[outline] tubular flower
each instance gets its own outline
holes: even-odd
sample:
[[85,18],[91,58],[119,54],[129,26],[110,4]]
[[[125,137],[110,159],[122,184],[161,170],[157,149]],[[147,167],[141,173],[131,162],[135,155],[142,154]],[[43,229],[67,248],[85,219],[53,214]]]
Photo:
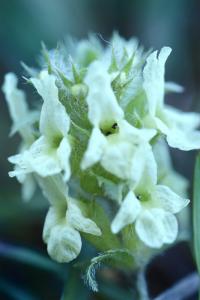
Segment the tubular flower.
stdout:
[[136,188],[134,192],[130,191],[124,199],[118,212],[111,225],[112,231],[115,233],[119,232],[124,226],[135,223],[135,231],[139,238],[148,246],[154,248],[159,248],[165,244],[170,244],[176,239],[178,232],[178,224],[175,216],[173,215],[179,212],[189,204],[189,200],[179,196],[166,186],[153,183],[147,184],[146,182],[145,186],[140,184]]
[[196,113],[185,113],[164,104],[164,71],[165,63],[172,50],[168,47],[163,47],[158,56],[156,51],[149,55],[143,72],[144,80],[143,87],[146,94],[148,105],[149,115],[147,115],[145,121],[147,126],[154,127],[158,129],[162,133],[166,135],[166,139],[168,143],[171,147],[186,151],[200,148],[200,132],[195,129],[200,125],[200,115]]
[[79,254],[81,250],[82,243],[81,238],[79,231],[87,233],[94,235],[99,236],[101,235],[101,231],[95,223],[91,219],[84,217],[76,201],[73,199],[68,198],[67,203],[67,209],[56,207],[51,206],[47,214],[44,226],[43,233],[43,239],[47,245],[47,249],[50,256],[55,260],[59,262],[68,262],[76,258]]
[[93,62],[88,70],[85,81],[89,88],[89,91],[86,99],[88,106],[88,117],[93,126],[93,128],[86,152],[85,153],[81,165],[83,169],[89,167],[98,162],[109,172],[121,178],[134,182],[138,181],[146,164],[151,165],[155,164],[153,155],[149,142],[156,133],[156,131],[152,129],[138,129],[132,126],[125,120],[123,111],[118,103],[111,86],[111,77],[101,62]]
[[[17,88],[17,83],[18,83],[16,75],[13,73],[8,73],[5,77],[4,85],[3,85],[2,89],[5,95],[9,110],[13,123],[11,134],[12,135],[18,131],[22,139],[22,142],[20,146],[20,154],[26,149],[34,142],[35,138],[34,133],[34,129],[32,125],[38,118],[38,112],[34,111],[33,112],[29,110],[26,101],[25,93],[21,90]],[[36,185],[34,180],[32,176],[28,174],[22,174],[18,173],[19,169],[16,165],[15,170],[16,174],[17,172],[17,177],[18,181],[22,184],[22,196],[25,201],[30,200],[34,193]]]
[[41,136],[33,143],[29,149],[20,154],[9,157],[9,161],[17,165],[18,169],[10,173],[11,176],[15,176],[34,172],[44,177],[60,173],[62,170],[64,173],[64,180],[68,180],[70,176],[70,168],[69,161],[70,151],[70,146],[68,138],[68,133],[70,124],[70,120],[65,110],[65,108],[58,99],[58,89],[55,83],[56,78],[52,75],[49,75],[47,71],[41,71],[39,78],[30,78],[39,95],[43,98],[43,103],[40,118],[40,130]]

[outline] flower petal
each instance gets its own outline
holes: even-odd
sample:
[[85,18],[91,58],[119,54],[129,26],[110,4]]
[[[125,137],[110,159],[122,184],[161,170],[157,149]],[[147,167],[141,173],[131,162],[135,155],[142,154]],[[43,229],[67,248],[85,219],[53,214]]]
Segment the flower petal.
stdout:
[[197,131],[185,132],[181,129],[170,129],[169,133],[167,135],[167,141],[170,147],[177,148],[184,151],[188,151],[198,149],[200,149],[200,131]]
[[176,239],[178,231],[178,226],[177,221],[174,215],[161,209],[157,209],[156,208],[152,209],[144,210],[138,218],[137,218],[135,227],[138,237],[148,246],[154,248],[159,248],[165,243],[171,243]]
[[80,231],[87,233],[93,234],[94,235],[99,236],[101,235],[101,231],[97,225],[91,219],[84,217],[80,209],[76,203],[71,199],[69,199],[68,202],[68,206],[66,216],[67,222],[73,227],[77,230]]
[[51,75],[50,76],[46,70],[40,73],[40,79],[34,78],[30,79],[33,84],[43,99],[44,103],[42,107],[40,121],[40,132],[50,139],[55,136],[63,136],[67,137],[67,132],[68,134],[70,124],[70,120],[65,108],[59,100],[58,93],[58,89],[55,82],[56,80],[55,76]]
[[98,128],[94,128],[90,137],[89,141],[88,146],[85,153],[84,154],[81,164],[81,167],[83,170],[89,167],[98,162],[101,158],[107,143],[107,140]]
[[177,213],[181,211],[182,209],[188,205],[190,201],[189,199],[185,199],[181,197],[174,192],[168,187],[163,185],[158,185],[155,187],[155,191],[151,194],[152,196],[153,202],[159,207],[165,210],[166,211],[173,213]]
[[8,105],[10,115],[13,121],[13,128],[12,133],[15,131],[19,131],[24,140],[28,143],[32,143],[34,139],[30,125],[32,123],[37,119],[37,115],[35,112],[31,113],[29,112],[28,107],[26,101],[25,93],[21,90],[17,88],[17,85],[18,81],[16,75],[13,73],[10,73],[6,74],[4,83],[2,89],[5,95],[6,100]]
[[62,220],[62,215],[61,210],[56,209],[55,207],[51,206],[48,211],[46,216],[44,225],[43,230],[43,239],[45,243],[47,243],[49,238],[50,238],[50,234],[53,227],[60,223]]
[[63,171],[64,169],[64,181],[68,181],[69,178],[71,173],[70,167],[70,163],[69,159],[70,159],[71,148],[69,142],[67,138],[63,138],[57,150],[57,156],[61,167]]
[[90,121],[93,125],[98,127],[103,124],[107,124],[111,126],[113,121],[113,123],[118,121],[118,120],[123,118],[123,111],[118,104],[115,96],[111,86],[111,79],[103,63],[104,62],[96,61],[89,66],[87,74],[84,82],[88,85],[89,91],[86,99],[88,106],[89,111],[88,112],[88,117]]
[[171,52],[171,48],[167,47],[163,47],[157,58],[157,50],[148,56],[146,65],[145,65],[143,73],[144,79],[143,87],[146,93],[147,98],[149,105],[149,111],[152,116],[154,116],[156,112],[158,107],[162,107],[163,103],[164,93],[164,79],[165,67],[165,63],[168,57]]
[[31,174],[27,174],[24,181],[23,180],[22,187],[22,197],[24,201],[29,201],[33,196],[36,189],[36,183],[32,175]]
[[124,227],[129,224],[131,224],[135,221],[137,217],[140,212],[141,208],[141,204],[140,203],[136,197],[133,192],[129,192],[122,203],[120,208],[111,225],[111,229],[113,233],[117,233]]
[[28,150],[29,155],[27,159],[28,159],[31,166],[30,172],[35,172],[39,174],[40,176],[44,177],[60,173],[62,169],[59,161],[56,154],[56,150],[50,148],[45,139],[42,135],[40,138],[33,143],[29,151]]
[[69,262],[75,259],[79,254],[80,253],[82,244],[81,239],[79,232],[74,229],[74,228],[64,224],[63,225],[59,224],[52,228],[49,239],[48,240],[47,246],[47,250],[52,259],[53,259],[60,263]]

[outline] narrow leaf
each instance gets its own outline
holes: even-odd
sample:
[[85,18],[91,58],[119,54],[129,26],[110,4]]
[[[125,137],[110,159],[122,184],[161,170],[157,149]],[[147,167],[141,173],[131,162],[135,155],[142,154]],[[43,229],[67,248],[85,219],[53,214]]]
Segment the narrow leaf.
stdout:
[[193,225],[194,243],[194,248],[197,267],[197,268],[200,275],[200,155],[199,153],[196,159],[195,169],[194,178],[194,183],[193,202]]

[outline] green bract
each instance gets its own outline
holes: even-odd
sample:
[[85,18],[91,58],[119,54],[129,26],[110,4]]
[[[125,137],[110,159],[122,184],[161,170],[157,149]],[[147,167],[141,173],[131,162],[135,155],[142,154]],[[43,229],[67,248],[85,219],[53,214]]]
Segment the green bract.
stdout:
[[14,74],[7,74],[3,88],[13,122],[13,132],[19,131],[22,139],[22,145],[18,154],[9,157],[9,161],[15,165],[14,170],[10,172],[10,176],[16,176],[18,180],[27,186],[27,197],[32,196],[33,187],[30,183],[30,178],[39,184],[50,205],[44,225],[43,236],[50,256],[60,262],[68,262],[76,258],[81,250],[81,235],[99,250],[117,254],[123,252],[130,253],[132,260],[130,267],[136,267],[153,253],[153,249],[160,248],[165,244],[174,243],[178,233],[178,224],[176,216],[190,202],[186,198],[187,181],[183,177],[173,170],[167,145],[183,150],[200,149],[200,132],[196,129],[200,123],[200,116],[195,113],[184,113],[164,104],[165,92],[182,92],[182,87],[171,82],[166,83],[164,79],[166,61],[171,51],[169,47],[162,48],[160,52],[145,53],[135,39],[126,41],[115,34],[105,48],[93,35],[87,40],[79,42],[68,39],[55,50],[47,51],[44,46],[41,70],[30,74],[28,81],[34,87],[42,101],[36,106],[41,108],[35,113],[28,110],[23,92],[17,88],[17,81]]

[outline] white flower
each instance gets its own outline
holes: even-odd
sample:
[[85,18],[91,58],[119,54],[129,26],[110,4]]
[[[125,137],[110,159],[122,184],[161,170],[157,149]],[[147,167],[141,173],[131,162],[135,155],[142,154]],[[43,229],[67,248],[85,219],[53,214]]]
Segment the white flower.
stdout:
[[7,74],[6,74],[4,83],[2,89],[5,95],[11,118],[12,118],[13,124],[11,132],[11,134],[13,134],[18,131],[21,136],[25,145],[30,145],[34,140],[33,130],[31,126],[38,118],[38,112],[32,111],[34,112],[30,112],[27,105],[25,93],[21,90],[17,88],[17,85],[18,81],[16,75],[13,73],[9,73]]
[[122,179],[126,179],[132,182],[137,182],[142,174],[144,167],[148,164],[152,170],[156,169],[154,158],[152,152],[151,147],[148,143],[155,134],[156,130],[144,129],[138,129],[130,125],[124,118],[124,112],[118,104],[111,86],[111,78],[103,64],[97,61],[90,65],[85,81],[89,89],[88,95],[86,99],[88,106],[88,117],[93,126],[93,128],[86,152],[85,151],[81,166],[83,170],[98,162],[108,171]]
[[62,170],[64,173],[64,178],[67,182],[70,176],[70,166],[69,161],[70,151],[70,146],[68,138],[68,133],[70,124],[70,120],[66,112],[64,107],[59,100],[58,95],[58,89],[55,83],[55,76],[47,74],[47,71],[42,71],[39,79],[33,77],[31,81],[44,101],[41,112],[40,121],[40,131],[42,135],[33,143],[29,149],[21,154],[9,157],[9,162],[16,164],[18,168],[9,174],[12,176],[16,176],[33,172],[35,172],[41,176],[44,177],[60,173]]
[[50,207],[48,212],[46,218],[43,231],[43,239],[47,245],[47,249],[50,256],[55,260],[59,262],[69,262],[76,258],[79,254],[81,250],[82,245],[81,238],[79,231],[87,233],[98,236],[101,235],[101,230],[97,226],[91,219],[84,217],[78,205],[77,201],[71,198],[67,198],[67,211],[62,208],[58,207]]
[[143,87],[147,98],[149,110],[149,115],[145,117],[144,124],[149,127],[155,128],[162,132],[166,136],[168,144],[172,147],[187,151],[200,148],[200,132],[195,129],[200,125],[200,115],[196,113],[185,113],[173,108],[164,105],[164,97],[165,85],[164,81],[165,63],[172,50],[168,47],[163,47],[158,56],[156,51],[149,55],[143,72],[144,80]]
[[189,200],[181,198],[166,186],[157,184],[152,182],[150,183],[144,182],[138,186],[133,193],[131,190],[124,199],[118,212],[111,225],[112,233],[118,233],[124,226],[134,223],[137,236],[148,246],[154,248],[159,248],[165,244],[170,244],[176,239],[178,231],[178,225],[176,217],[174,215],[182,210],[189,202]]
[[160,139],[153,147],[153,151],[156,161],[158,168],[158,183],[167,186],[180,196],[185,197],[187,196],[187,191],[189,186],[189,182],[185,177],[174,170],[172,162],[170,155],[169,148],[167,144],[164,140],[165,139]]
[[[38,112],[35,111],[31,112],[29,110],[26,101],[25,93],[21,90],[17,88],[18,81],[16,75],[12,73],[6,74],[4,83],[2,89],[5,95],[9,110],[13,123],[11,134],[17,133],[18,131],[22,139],[22,141],[20,149],[20,153],[26,149],[33,143],[35,139],[33,131],[32,125],[38,118]],[[22,184],[22,198],[26,201],[30,200],[34,193],[36,185],[34,180],[32,176],[24,174],[17,176],[18,181]],[[15,170],[17,171],[18,167],[16,166]]]

